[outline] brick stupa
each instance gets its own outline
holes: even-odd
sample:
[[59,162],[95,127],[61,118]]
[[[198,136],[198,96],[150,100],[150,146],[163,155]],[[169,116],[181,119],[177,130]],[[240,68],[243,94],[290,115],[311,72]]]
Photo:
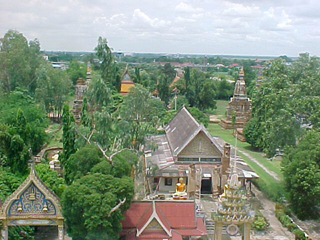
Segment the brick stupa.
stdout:
[[[244,74],[243,67],[240,71],[238,79],[235,85],[234,93],[232,98],[231,98],[227,108],[226,115],[226,119],[221,119],[220,124],[223,128],[228,129],[243,129],[243,128],[250,118],[251,116],[251,101],[248,97],[246,93],[246,88],[244,78]],[[232,119],[235,118],[234,125]]]

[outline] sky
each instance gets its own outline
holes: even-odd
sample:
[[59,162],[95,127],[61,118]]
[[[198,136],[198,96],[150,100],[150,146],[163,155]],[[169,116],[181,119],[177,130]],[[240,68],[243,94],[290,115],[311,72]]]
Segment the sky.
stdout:
[[14,29],[22,33],[28,40],[39,39],[42,50],[83,51],[94,51],[99,36],[107,38],[109,45],[114,51],[133,52],[217,54],[277,56],[281,55],[296,56],[302,52],[308,52],[312,55],[320,56],[320,0],[156,0],[34,0],[0,0],[0,38],[10,29]]

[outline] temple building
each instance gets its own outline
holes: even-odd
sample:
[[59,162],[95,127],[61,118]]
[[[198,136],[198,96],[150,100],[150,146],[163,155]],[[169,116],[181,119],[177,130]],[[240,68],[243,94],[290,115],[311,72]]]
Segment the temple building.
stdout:
[[[221,193],[229,175],[230,161],[237,161],[237,173],[243,185],[249,183],[251,179],[258,177],[244,161],[235,157],[234,149],[228,144],[218,137],[213,137],[202,124],[199,124],[186,108],[182,107],[181,109],[168,124],[165,128],[165,134],[151,136],[146,139],[145,154],[145,164],[147,176],[146,188],[150,195],[172,195],[172,199],[194,199],[199,198],[200,194],[212,194],[213,197],[217,197]],[[180,185],[186,185],[184,190]]]
[[128,67],[127,65],[122,75],[121,80],[120,90],[120,94],[125,95],[127,95],[130,91],[131,88],[134,87],[134,83],[131,78],[128,71]]
[[132,202],[130,207],[124,214],[124,219],[122,222],[122,230],[120,234],[120,239],[127,240],[135,240],[146,239],[150,240],[161,239],[173,240],[196,239],[207,236],[207,231],[205,226],[203,217],[197,215],[196,210],[196,206],[194,201],[141,201],[137,202]]
[[244,72],[242,67],[239,74],[239,77],[235,85],[233,97],[229,101],[226,113],[226,119],[221,119],[220,124],[223,128],[228,129],[232,129],[243,128],[250,118],[251,116],[251,101],[248,97],[246,93],[246,88],[244,78]]
[[56,226],[59,240],[64,240],[64,217],[63,217],[59,198],[47,187],[37,175],[35,170],[32,167],[29,175],[23,183],[8,197],[6,199],[0,209],[0,222],[2,221],[1,235],[3,240],[8,240],[8,227],[13,226]]

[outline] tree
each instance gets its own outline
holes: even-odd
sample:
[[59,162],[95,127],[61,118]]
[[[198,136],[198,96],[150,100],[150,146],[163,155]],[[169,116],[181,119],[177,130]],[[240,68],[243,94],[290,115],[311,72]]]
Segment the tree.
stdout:
[[199,108],[193,107],[189,107],[188,109],[189,111],[196,120],[201,123],[206,127],[208,126],[209,122],[209,116],[198,109]]
[[106,82],[110,82],[111,80],[113,60],[112,54],[111,50],[108,45],[107,39],[100,37],[98,39],[98,44],[96,48],[95,47],[96,54],[100,61],[101,62],[100,67],[102,79]]
[[63,105],[66,101],[71,88],[71,82],[66,73],[59,69],[55,69],[48,63],[43,63],[38,69],[36,75],[37,80],[36,97],[38,101],[42,103],[47,113],[56,113],[60,117]]
[[87,97],[85,97],[83,98],[82,109],[81,114],[80,121],[83,126],[91,128],[92,126],[92,121],[91,117],[88,104]]
[[164,113],[165,109],[163,103],[157,99],[153,98],[147,89],[138,84],[137,83],[130,93],[125,97],[122,105],[119,112],[121,120],[120,124],[120,128],[122,128],[122,135],[119,139],[126,138],[128,135],[130,138],[130,142],[133,142],[135,147],[139,147],[139,144],[143,143],[146,134],[151,133],[155,131],[161,117]]
[[[114,239],[118,239],[118,234],[121,229],[121,225],[122,213],[129,208],[131,200],[133,196],[133,181],[128,177],[117,178],[110,175],[106,175],[99,173],[92,174],[89,174],[77,180],[65,190],[62,200],[63,212],[67,226],[68,226],[67,231],[72,238],[82,240],[88,239],[93,240],[104,239],[109,240]],[[115,210],[113,210],[117,206],[119,207]]]
[[319,184],[320,180],[320,146],[319,148],[320,134],[316,131],[309,131],[298,144],[296,147],[287,149],[283,164],[283,171],[285,180],[285,184],[289,194],[289,198],[292,208],[299,218],[305,219],[308,218],[315,218],[319,216],[319,211],[315,210],[320,207],[320,188]]
[[49,168],[48,164],[46,164],[40,163],[42,164],[37,164],[35,167],[35,169],[39,177],[45,184],[48,188],[54,192],[57,196],[61,198],[64,191],[66,187],[64,179],[58,176],[57,172]]
[[66,178],[69,185],[76,180],[79,179],[87,174],[92,168],[94,166],[103,160],[103,156],[97,146],[91,145],[87,145],[79,149],[78,151],[71,155],[65,165],[65,169],[64,173]]
[[13,30],[9,30],[0,41],[0,80],[2,88],[6,92],[13,90],[18,86],[22,87],[26,87],[30,82],[29,75],[30,77],[29,53],[29,49],[27,40],[22,34],[18,32]]
[[76,84],[78,79],[81,78],[85,79],[86,75],[86,68],[85,64],[81,64],[76,60],[72,60],[69,65],[69,66],[67,70],[67,74],[68,72],[69,77],[73,84],[74,85]]
[[208,108],[215,109],[216,107],[216,100],[215,102],[216,95],[215,90],[215,86],[212,80],[206,79],[200,92],[199,107],[201,110],[210,109]]
[[[71,155],[76,152],[75,143],[75,133],[73,127],[74,122],[74,118],[72,114],[70,114],[69,106],[66,103],[63,108],[62,122],[63,126],[63,133],[62,137],[63,145],[63,151],[60,159],[63,167],[67,168],[67,173],[69,172],[68,167],[68,160]],[[68,178],[68,174],[66,180],[67,184],[68,183],[70,182]]]
[[161,74],[163,75],[160,75],[159,83],[157,87],[159,94],[160,99],[167,105],[168,105],[170,96],[170,91],[169,84],[170,86],[169,77],[167,75]]
[[90,103],[90,107],[94,108],[92,109],[100,112],[103,107],[111,106],[112,102],[112,94],[111,90],[108,86],[107,84],[100,76],[94,75],[92,78],[91,82],[89,84],[89,88],[87,92],[88,99]]

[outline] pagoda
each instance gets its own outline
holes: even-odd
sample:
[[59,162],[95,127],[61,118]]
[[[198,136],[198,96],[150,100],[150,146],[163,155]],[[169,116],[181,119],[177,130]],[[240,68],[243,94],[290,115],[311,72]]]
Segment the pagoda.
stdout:
[[246,194],[246,190],[241,186],[241,183],[238,179],[238,175],[234,172],[231,176],[224,188],[224,192],[219,198],[217,212],[213,213],[212,217],[215,223],[215,240],[222,240],[222,229],[225,225],[226,229],[226,233],[230,236],[231,239],[241,239],[238,237],[242,236],[241,240],[242,239],[246,240],[250,240],[250,234],[251,224],[253,221],[255,216],[254,211],[250,209],[250,205],[247,200]]
[[231,98],[227,108],[226,114],[227,118],[225,119],[221,119],[220,124],[223,128],[228,129],[233,129],[244,128],[244,127],[246,123],[250,118],[251,114],[251,101],[248,97],[246,93],[246,88],[244,78],[244,74],[243,67],[240,71],[238,79],[235,85],[233,97]]

